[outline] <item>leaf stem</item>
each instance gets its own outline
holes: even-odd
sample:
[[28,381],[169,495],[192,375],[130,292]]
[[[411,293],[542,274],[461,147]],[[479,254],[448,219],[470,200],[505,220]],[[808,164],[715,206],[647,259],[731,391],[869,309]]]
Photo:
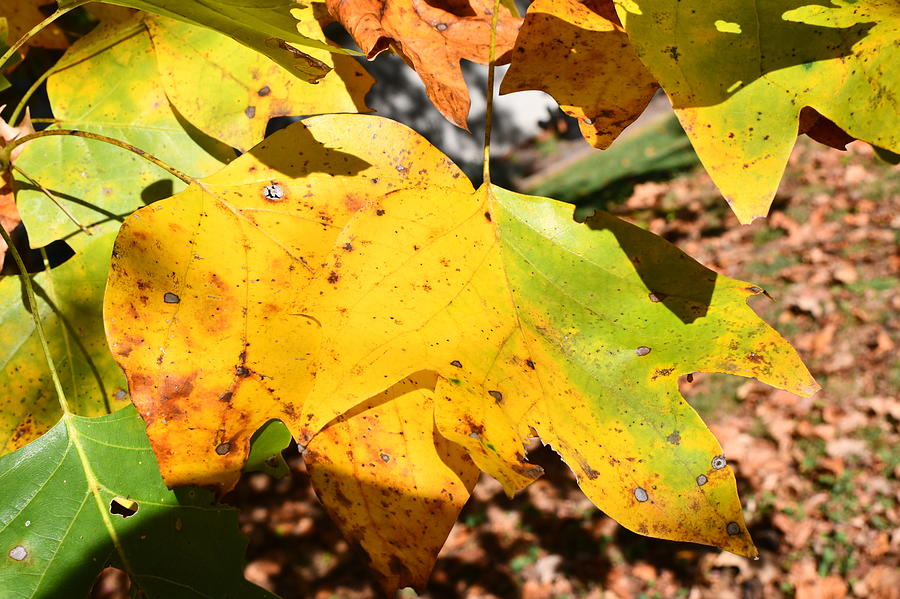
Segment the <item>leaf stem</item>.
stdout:
[[485,128],[484,133],[483,174],[483,184],[490,184],[490,149],[492,128],[496,51],[496,32],[498,24],[498,16],[501,4],[501,0],[495,0],[492,13],[490,36],[488,72],[486,98]]
[[22,144],[42,137],[57,136],[72,136],[90,139],[110,144],[131,152],[151,162],[189,185],[194,183],[195,179],[164,162],[160,159],[128,143],[103,135],[84,131],[63,129],[52,129],[34,133],[12,140],[3,150],[6,157],[10,156],[13,149]]
[[63,205],[57,197],[34,178],[27,173],[20,167],[13,162],[12,168],[18,172],[26,178],[51,200],[55,203],[58,208],[83,232],[88,235],[92,235],[92,232],[77,220],[73,214]]
[[58,18],[72,10],[90,1],[91,0],[77,0],[70,5],[64,8],[60,8],[33,27],[14,43],[0,58],[0,68],[24,45],[32,38]]

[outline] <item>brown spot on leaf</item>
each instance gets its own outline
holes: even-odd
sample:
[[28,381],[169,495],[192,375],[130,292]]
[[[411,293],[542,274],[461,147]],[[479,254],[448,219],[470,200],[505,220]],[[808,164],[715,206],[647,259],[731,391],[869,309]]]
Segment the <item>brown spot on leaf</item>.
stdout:
[[667,441],[671,444],[675,445],[679,445],[681,438],[678,430],[671,432],[667,437]]
[[261,97],[264,97],[269,95],[271,91],[270,87],[266,85],[261,88],[257,91],[257,95]]
[[494,400],[498,405],[502,404],[503,400],[503,397],[501,392],[494,390],[489,390],[488,393]]
[[255,106],[248,106],[245,110],[244,112],[247,117],[251,119],[255,117],[256,111],[256,110]]
[[460,361],[458,360],[453,360],[450,364],[455,367],[460,368],[462,368],[462,365]]
[[336,284],[339,280],[340,278],[338,274],[334,271],[331,271],[327,279],[328,282],[332,284]]

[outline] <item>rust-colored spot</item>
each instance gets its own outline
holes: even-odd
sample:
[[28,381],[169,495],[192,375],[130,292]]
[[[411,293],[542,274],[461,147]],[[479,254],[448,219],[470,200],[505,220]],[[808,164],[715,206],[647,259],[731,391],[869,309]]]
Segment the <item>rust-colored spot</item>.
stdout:
[[749,352],[746,357],[750,361],[757,364],[765,362],[765,359],[760,355],[753,352]]
[[342,246],[343,251],[344,250],[350,252],[354,249],[351,243],[349,241]]
[[330,275],[328,276],[327,281],[332,284],[336,284],[339,280],[340,278],[338,274],[334,271],[331,271]]

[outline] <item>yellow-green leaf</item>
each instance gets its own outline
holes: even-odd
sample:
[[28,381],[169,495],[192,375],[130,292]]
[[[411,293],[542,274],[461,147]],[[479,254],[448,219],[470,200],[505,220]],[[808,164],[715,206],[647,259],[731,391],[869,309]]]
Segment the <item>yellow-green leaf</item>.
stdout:
[[636,0],[615,5],[637,54],[665,89],[703,164],[742,223],[767,214],[797,134],[800,111],[808,105],[851,136],[894,151],[900,151],[900,83],[896,67],[900,58],[900,6],[893,0],[834,1],[828,5],[796,3],[783,0],[708,2],[700,0]]
[[[333,69],[315,84],[304,81],[263,55],[234,41],[227,36],[209,29],[162,17],[148,17],[145,21],[150,32],[163,84],[169,100],[188,121],[207,134],[243,151],[262,141],[269,119],[278,116],[349,112],[368,112],[363,99],[374,81],[351,57],[332,54],[324,50],[307,50],[311,55]],[[311,7],[295,10],[300,21],[298,27],[308,37],[324,41],[324,36]],[[215,93],[202,93],[211,90]]]
[[[574,468],[583,489],[599,507],[632,530],[660,537],[706,543],[747,555],[756,552],[743,523],[733,475],[717,442],[678,392],[677,376],[699,370],[749,376],[806,395],[818,388],[791,347],[745,304],[762,289],[715,274],[657,237],[603,213],[585,225],[572,221],[572,206],[489,187],[474,190],[459,169],[417,134],[394,121],[359,114],[312,117],[276,134],[219,172],[172,198],[136,212],[125,223],[116,245],[105,310],[109,342],[123,367],[168,484],[234,484],[254,430],[270,418],[282,419],[300,444],[315,443],[318,431],[416,372],[433,374],[433,414],[416,408],[417,419],[433,419],[441,436],[465,448],[475,463],[514,493],[541,473],[525,460],[523,445],[536,431]],[[398,448],[405,437],[372,429],[363,447]]]
[[371,564],[388,594],[401,587],[423,588],[433,567],[435,559],[477,480],[479,471],[460,447],[442,437],[435,427],[431,414],[436,374],[423,371],[408,377],[338,418],[314,438],[303,454],[317,494],[330,515],[349,540],[359,543],[371,558]]
[[[63,66],[48,79],[47,89],[56,122],[51,128],[75,129],[105,135],[130,144],[191,175],[200,176],[214,172],[234,156],[233,150],[208,137],[187,123],[170,105],[161,85],[149,36],[140,19],[136,17],[123,22],[101,25],[73,45],[62,59]],[[179,191],[185,185],[168,172],[128,151],[99,141],[76,137],[53,136],[35,140],[24,145],[17,164],[56,196],[79,222],[98,234],[117,230],[123,218],[136,208]],[[57,239],[64,239],[78,252],[91,240],[71,220],[25,177],[15,172],[17,204],[33,247],[44,246]]]
[[641,114],[659,86],[634,53],[610,3],[602,2],[581,3],[576,0],[536,0],[529,7],[512,55],[511,64],[499,91],[506,93],[534,89],[545,91],[556,99],[567,114],[577,119],[582,133],[590,144],[600,149],[606,149],[623,130]]
[[[296,29],[297,22],[290,12],[301,5],[293,0],[207,0],[202,2],[179,0],[110,0],[106,3],[138,9],[218,31],[254,50],[268,56],[290,72],[309,81],[318,80],[328,72],[328,65],[306,53],[306,49],[318,49],[342,53],[348,51],[330,47],[322,41],[305,36]],[[60,8],[73,4],[77,0],[59,0]],[[303,48],[303,53],[294,46]]]
[[[32,280],[38,300],[39,313],[48,337],[51,354],[57,367],[71,409],[82,416],[101,416],[128,404],[124,377],[111,355],[106,342],[101,311],[102,302],[114,234],[93,237],[83,251],[59,267],[34,275]],[[9,276],[0,279],[0,386],[5,392],[0,400],[0,454],[17,449],[51,429],[61,417],[61,411],[31,314],[24,300],[24,294],[19,277]]]

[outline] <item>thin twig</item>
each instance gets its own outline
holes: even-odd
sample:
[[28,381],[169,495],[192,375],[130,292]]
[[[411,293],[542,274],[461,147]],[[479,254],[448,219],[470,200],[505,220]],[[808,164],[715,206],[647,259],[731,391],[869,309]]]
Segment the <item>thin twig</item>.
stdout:
[[46,188],[38,181],[27,173],[20,167],[17,164],[13,163],[12,168],[17,171],[26,178],[51,200],[55,203],[58,208],[83,232],[88,235],[92,235],[92,232],[77,220],[53,193]]
[[42,21],[33,27],[14,43],[0,58],[0,68],[24,45],[32,38],[57,19],[72,10],[86,3],[91,0],[78,0],[71,5],[57,10]]
[[483,184],[490,184],[490,149],[492,128],[493,106],[495,72],[496,50],[496,32],[498,24],[498,16],[500,8],[500,0],[495,0],[491,20],[488,72],[486,98],[485,130],[484,135],[483,174]]

